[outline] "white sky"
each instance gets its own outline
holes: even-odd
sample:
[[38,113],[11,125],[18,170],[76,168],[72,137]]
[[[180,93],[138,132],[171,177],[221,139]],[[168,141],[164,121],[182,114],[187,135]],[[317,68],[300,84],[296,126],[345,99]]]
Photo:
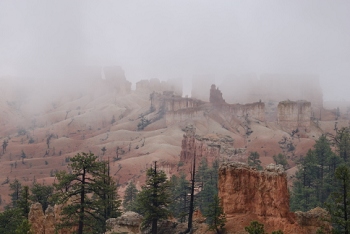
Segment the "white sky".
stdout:
[[129,80],[134,81],[141,79],[158,78],[162,79],[177,78],[188,80],[195,74],[214,74],[218,80],[222,80],[226,75],[234,73],[308,73],[319,74],[326,99],[350,100],[350,1],[324,0],[263,1],[259,0],[251,1],[192,1],[188,0],[180,1],[63,1],[1,0],[0,5],[0,75],[12,75],[24,77],[42,76],[48,79],[56,79],[65,65],[122,65]]

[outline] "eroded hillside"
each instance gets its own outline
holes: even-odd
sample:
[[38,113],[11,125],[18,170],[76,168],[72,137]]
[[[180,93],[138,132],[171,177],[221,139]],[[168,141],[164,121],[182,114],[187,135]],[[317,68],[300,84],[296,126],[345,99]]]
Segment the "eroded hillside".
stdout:
[[[10,202],[9,193],[9,183],[16,178],[24,184],[36,183],[53,184],[55,171],[66,170],[69,158],[82,151],[86,152],[91,151],[103,160],[109,160],[113,176],[121,185],[121,192],[129,180],[133,180],[139,186],[143,183],[146,170],[155,160],[168,175],[176,174],[185,166],[179,161],[186,161],[181,152],[189,147],[186,135],[190,129],[194,130],[195,144],[201,145],[207,156],[218,158],[221,162],[238,161],[245,162],[250,151],[259,152],[263,166],[273,162],[272,156],[281,153],[286,154],[290,165],[289,176],[293,175],[295,162],[311,148],[318,137],[325,132],[334,133],[334,127],[348,126],[347,118],[331,111],[324,110],[325,120],[313,118],[312,103],[305,101],[296,102],[290,101],[281,102],[278,106],[261,101],[249,104],[227,104],[223,98],[220,90],[214,86],[206,88],[210,96],[209,101],[179,96],[181,92],[173,84],[156,80],[139,82],[136,86],[136,90],[132,90],[123,73],[110,73],[105,80],[91,79],[84,87],[75,92],[65,93],[41,100],[39,109],[36,103],[39,88],[26,92],[19,92],[16,83],[8,82],[12,79],[2,79],[4,92],[0,95],[0,139],[1,143],[8,142],[0,151],[0,194],[2,198],[2,207]],[[217,147],[213,152],[210,147]]]

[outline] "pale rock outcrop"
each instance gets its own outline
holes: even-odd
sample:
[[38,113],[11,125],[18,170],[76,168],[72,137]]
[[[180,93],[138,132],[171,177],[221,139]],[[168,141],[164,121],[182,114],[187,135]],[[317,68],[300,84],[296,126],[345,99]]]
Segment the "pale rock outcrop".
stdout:
[[278,107],[278,122],[281,127],[285,130],[290,132],[297,129],[302,132],[307,132],[310,130],[311,120],[311,103],[307,101],[291,101],[287,101],[279,102]]
[[31,225],[31,231],[36,234],[45,234],[44,224],[45,216],[40,203],[35,203],[31,205],[29,215],[28,213],[28,218],[29,222]]
[[140,233],[140,225],[142,221],[142,216],[134,212],[128,211],[121,216],[117,218],[113,218],[109,219],[106,221],[107,229],[109,229],[109,231],[105,233],[107,234],[118,233]]

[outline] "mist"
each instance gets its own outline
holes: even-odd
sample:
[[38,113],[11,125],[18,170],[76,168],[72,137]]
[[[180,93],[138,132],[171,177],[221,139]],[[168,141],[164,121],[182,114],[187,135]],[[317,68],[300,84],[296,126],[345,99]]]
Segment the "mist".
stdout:
[[[162,80],[173,79],[182,79],[184,84],[184,94],[190,94],[192,77],[211,75],[218,86],[230,75],[253,73],[258,75],[266,73],[295,74],[315,74],[319,77],[325,100],[350,100],[348,89],[350,85],[350,14],[350,1],[222,1],[218,2],[208,1],[33,1],[0,1],[0,76],[15,77],[24,85],[36,83],[54,86],[61,82],[70,82],[67,71],[73,67],[118,65],[124,69],[127,79],[133,82],[143,79],[157,78]],[[203,87],[206,91],[211,87]],[[74,87],[81,86],[75,83]]]

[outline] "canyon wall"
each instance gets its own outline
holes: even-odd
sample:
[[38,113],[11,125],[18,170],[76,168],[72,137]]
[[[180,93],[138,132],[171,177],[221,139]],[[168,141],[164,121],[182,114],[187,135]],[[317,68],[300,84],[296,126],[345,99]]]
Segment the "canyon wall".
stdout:
[[311,122],[311,103],[306,101],[283,101],[278,104],[278,122],[282,129],[287,130],[285,131],[290,131],[298,129],[298,130],[308,132],[310,128]]
[[[289,207],[289,195],[286,175],[282,166],[272,164],[268,165],[264,171],[260,171],[241,163],[232,163],[228,164],[224,164],[220,167],[219,174],[219,196],[221,200],[223,208],[228,220],[227,230],[242,231],[251,221],[256,220],[264,224],[266,231],[271,232],[275,230],[281,230],[285,233],[294,234],[306,234],[315,233],[322,226],[327,231],[331,230],[330,224],[323,220],[328,217],[327,212],[319,208],[313,212],[306,213],[302,212],[294,213],[290,212]],[[302,222],[304,216],[310,219],[308,222]],[[234,225],[230,226],[230,219]]]

